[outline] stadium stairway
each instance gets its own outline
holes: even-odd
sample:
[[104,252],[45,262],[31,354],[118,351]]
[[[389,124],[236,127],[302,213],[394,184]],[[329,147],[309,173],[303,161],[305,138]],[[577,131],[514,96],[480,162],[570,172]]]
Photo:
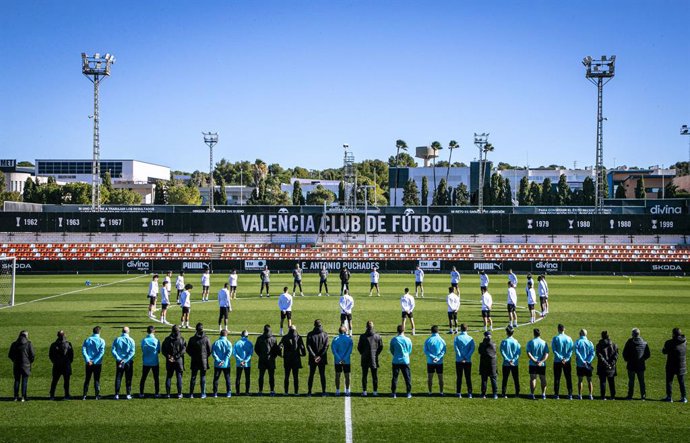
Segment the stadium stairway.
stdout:
[[222,244],[216,244],[218,243],[211,245],[211,251],[210,255],[212,260],[219,260],[222,258],[222,254],[224,249],[224,245]]
[[476,260],[480,261],[485,260],[483,249],[480,245],[472,245],[471,248],[471,253],[474,260]]

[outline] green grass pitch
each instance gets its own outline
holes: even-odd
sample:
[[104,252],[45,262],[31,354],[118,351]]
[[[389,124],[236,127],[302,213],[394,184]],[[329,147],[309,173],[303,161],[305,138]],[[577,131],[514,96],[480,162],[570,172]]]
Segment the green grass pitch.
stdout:
[[[359,356],[353,357],[352,413],[353,441],[431,441],[526,440],[539,441],[568,440],[687,441],[690,405],[659,403],[664,394],[664,362],[661,347],[676,325],[686,331],[690,325],[690,279],[662,277],[625,277],[550,276],[551,314],[537,325],[549,343],[558,323],[564,323],[573,339],[584,326],[595,344],[604,328],[621,349],[634,326],[640,327],[653,352],[647,369],[648,401],[532,401],[525,399],[455,399],[455,374],[452,338],[447,332],[445,298],[449,276],[428,273],[424,300],[418,300],[415,315],[417,334],[413,339],[412,374],[414,399],[389,398],[391,373],[389,352],[382,353],[379,398],[361,398]],[[79,347],[94,325],[101,325],[108,347],[123,325],[130,325],[137,347],[151,321],[146,317],[148,276],[118,275],[94,275],[17,276],[17,306],[0,310],[0,398],[8,401],[12,394],[11,363],[6,357],[9,346],[22,328],[28,330],[38,356],[29,383],[29,403],[0,402],[0,441],[175,441],[345,441],[344,397],[245,397],[196,399],[112,401],[115,367],[108,348],[104,360],[102,384],[103,401],[47,401],[50,379],[48,348],[58,329],[64,328],[76,351],[71,395],[80,396],[84,373]],[[356,274],[353,279],[355,341],[367,319],[373,320],[386,345],[400,320],[399,298],[404,286],[414,286],[412,275],[381,275],[382,298],[368,297],[368,275]],[[234,343],[241,328],[256,333],[268,322],[278,332],[277,296],[284,285],[292,287],[290,275],[273,275],[271,299],[258,299],[259,280],[256,274],[242,274],[239,281],[239,299],[234,302],[230,321],[231,339]],[[306,297],[294,299],[294,322],[305,337],[316,317],[322,319],[329,334],[335,334],[339,323],[338,297],[316,297],[317,276],[306,275],[304,284]],[[422,348],[431,324],[440,324],[449,348],[445,366],[446,397],[427,397],[425,362]],[[460,286],[463,301],[459,319],[477,330],[481,325],[477,275],[464,275]],[[214,296],[227,276],[214,274],[210,302],[193,304],[190,323],[203,322],[212,340],[217,336],[217,306]],[[492,276],[491,290],[495,303],[496,341],[503,339],[507,316],[501,306],[505,301],[505,276]],[[529,393],[525,346],[531,335],[531,326],[522,326],[514,334],[523,346],[520,368],[521,392]],[[623,397],[628,389],[624,363],[619,359],[618,394]],[[187,280],[195,285],[193,301],[200,300],[199,274],[188,274]],[[138,393],[141,359],[135,356],[134,393]],[[279,360],[276,375],[277,392],[282,392],[283,369]],[[329,393],[335,392],[333,365],[327,369]],[[520,276],[519,303],[525,305],[524,276]],[[480,385],[476,356],[473,378],[475,395]],[[300,390],[306,393],[307,373],[305,358]],[[157,324],[159,340],[169,334],[169,327]],[[167,318],[179,321],[179,308],[171,308]],[[257,369],[252,374],[252,392],[257,392]],[[552,375],[549,367],[547,393],[552,394]],[[520,324],[527,320],[526,310],[518,311]],[[185,373],[183,392],[187,392],[189,373]],[[336,288],[337,276],[331,277],[332,291]],[[473,335],[478,344],[482,334],[476,331]],[[147,382],[147,393],[152,393],[152,381]],[[84,281],[90,280],[95,284],[87,289]],[[674,385],[674,399],[680,396]],[[193,333],[185,330],[185,339]]]

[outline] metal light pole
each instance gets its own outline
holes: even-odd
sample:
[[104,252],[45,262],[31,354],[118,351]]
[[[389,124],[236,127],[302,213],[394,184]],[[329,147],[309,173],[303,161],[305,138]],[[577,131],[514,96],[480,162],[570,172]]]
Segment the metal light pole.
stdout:
[[488,139],[489,133],[484,133],[480,134],[474,133],[474,144],[478,147],[479,151],[479,169],[478,192],[478,209],[480,213],[483,212],[483,193],[484,179],[485,167],[483,157],[485,154],[485,149],[488,144]]
[[364,185],[360,187],[360,188],[364,190],[364,219],[365,217],[364,223],[364,227],[365,239],[364,243],[367,244],[368,234],[368,227],[367,223],[368,213],[368,189],[375,189],[375,185]]
[[110,71],[111,65],[115,63],[115,57],[107,52],[102,59],[100,53],[96,53],[92,56],[82,53],[82,73],[94,84],[94,102],[93,125],[93,149],[92,172],[92,198],[91,209],[95,211],[100,211],[100,151],[99,126],[99,85],[103,78],[110,75]]
[[[683,135],[690,136],[690,128],[686,125],[682,125],[680,129],[680,135]],[[688,164],[688,168],[690,171],[690,139],[689,137]]]
[[209,211],[214,211],[214,191],[213,168],[213,148],[218,142],[218,134],[209,132],[201,132],[204,136],[204,143],[208,145],[210,150],[209,165],[210,184],[209,189]]
[[611,80],[615,74],[615,64],[616,56],[612,55],[607,60],[607,56],[602,56],[601,59],[594,59],[590,56],[585,57],[582,62],[586,69],[586,78],[595,85],[597,86],[598,95],[597,108],[597,129],[596,152],[596,162],[595,166],[596,170],[595,189],[595,212],[600,213],[603,206],[603,201],[605,197],[603,184],[606,178],[603,163],[603,117],[602,113],[603,107],[603,86]]

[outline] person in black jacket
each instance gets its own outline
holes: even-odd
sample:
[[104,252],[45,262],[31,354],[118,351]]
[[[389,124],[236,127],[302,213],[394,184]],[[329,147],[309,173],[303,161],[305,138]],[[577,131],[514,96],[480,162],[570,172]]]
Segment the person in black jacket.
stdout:
[[640,336],[640,332],[638,328],[632,328],[632,338],[627,341],[624,347],[623,354],[623,359],[627,362],[628,382],[628,393],[626,400],[632,400],[636,376],[639,382],[642,400],[646,400],[646,390],[645,379],[646,361],[651,355],[648,344]]
[[295,325],[291,325],[288,330],[288,334],[282,337],[279,345],[284,362],[285,375],[284,382],[284,389],[285,395],[288,395],[289,387],[289,382],[290,372],[293,376],[294,392],[297,396],[299,389],[299,370],[302,366],[301,357],[306,356],[306,350],[301,336],[297,335],[297,329]]
[[271,326],[266,324],[263,330],[263,334],[258,337],[255,344],[254,350],[259,359],[258,365],[259,371],[259,377],[258,381],[259,391],[259,395],[263,395],[264,377],[268,370],[270,393],[271,397],[275,395],[275,370],[276,366],[275,361],[280,354],[280,349],[275,338],[272,334]]
[[73,348],[70,342],[66,338],[64,330],[57,331],[57,340],[50,346],[49,353],[49,358],[53,364],[52,371],[52,378],[50,392],[50,399],[53,400],[55,395],[55,390],[60,377],[63,377],[64,391],[64,400],[70,400],[70,379],[72,371],[72,364],[74,356]]
[[342,296],[344,288],[345,289],[349,289],[349,280],[351,276],[351,274],[347,266],[343,266],[343,267],[340,272],[339,276],[341,281],[341,286],[340,295]]
[[497,354],[496,345],[492,340],[491,332],[487,330],[484,334],[484,339],[477,349],[480,356],[479,372],[481,376],[481,388],[482,398],[486,398],[487,384],[487,379],[490,379],[492,388],[493,398],[497,399]]
[[326,396],[326,378],[325,371],[327,363],[327,358],[329,347],[329,340],[328,335],[323,329],[321,320],[314,320],[314,328],[307,336],[307,350],[309,354],[309,362],[308,395],[311,396],[315,372],[318,367],[322,390],[322,396]]
[[202,323],[196,323],[196,334],[189,339],[186,351],[191,358],[191,368],[190,389],[189,398],[193,398],[197,374],[200,373],[200,381],[201,399],[206,398],[206,373],[209,368],[208,359],[212,352],[212,348],[209,338],[205,335]]
[[31,373],[31,366],[35,358],[35,354],[32,344],[28,339],[29,333],[22,329],[16,341],[11,344],[8,355],[9,359],[13,361],[14,387],[14,400],[19,402],[19,389],[21,383],[21,402],[28,401],[27,395],[28,379]]
[[367,396],[367,377],[368,371],[371,371],[373,388],[373,395],[377,397],[378,379],[377,371],[379,366],[378,358],[383,350],[383,342],[381,336],[375,332],[373,321],[366,322],[366,329],[365,333],[361,334],[358,342],[357,349],[361,356],[362,378],[362,396]]
[[667,355],[666,368],[666,397],[663,401],[672,402],[672,381],[677,376],[680,390],[682,403],[687,403],[687,399],[685,383],[685,376],[687,371],[686,366],[686,351],[687,345],[686,338],[678,327],[672,330],[672,338],[665,342],[662,352]]
[[164,355],[166,363],[166,380],[165,384],[166,392],[166,397],[170,399],[171,381],[173,374],[176,374],[177,384],[178,398],[182,398],[182,376],[184,369],[184,357],[186,350],[186,343],[183,337],[181,337],[179,326],[174,325],[170,335],[166,337],[162,345],[161,352]]
[[617,372],[616,368],[618,356],[618,348],[616,344],[611,341],[607,331],[602,331],[601,336],[601,340],[596,344],[597,366],[597,372],[600,382],[600,391],[602,400],[606,400],[606,386],[607,380],[610,389],[611,399],[615,399],[616,394],[615,379]]

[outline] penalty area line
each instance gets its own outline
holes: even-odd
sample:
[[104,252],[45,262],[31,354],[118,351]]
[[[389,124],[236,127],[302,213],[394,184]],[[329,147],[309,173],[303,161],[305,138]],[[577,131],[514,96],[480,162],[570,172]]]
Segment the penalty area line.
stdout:
[[344,405],[344,411],[345,433],[345,443],[353,443],[352,430],[351,407],[351,396],[345,396]]

